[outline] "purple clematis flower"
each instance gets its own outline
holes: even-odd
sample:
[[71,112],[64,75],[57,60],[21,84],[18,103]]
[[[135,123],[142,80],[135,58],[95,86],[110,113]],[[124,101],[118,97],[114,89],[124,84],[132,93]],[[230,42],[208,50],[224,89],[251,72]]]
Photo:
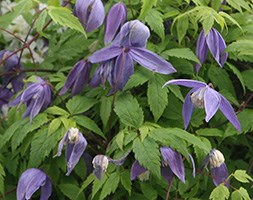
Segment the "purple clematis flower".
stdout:
[[[23,89],[24,83],[23,81],[24,75],[23,73],[20,73],[22,67],[20,63],[19,64],[19,59],[17,55],[15,53],[14,55],[7,59],[4,64],[4,68],[3,83],[3,87],[6,87],[10,82],[12,85],[12,87],[15,93],[16,93]],[[0,60],[4,59],[12,53],[12,52],[6,50],[2,50],[1,52],[0,50]]]
[[187,87],[194,88],[190,90],[191,91],[187,94],[183,107],[182,114],[183,116],[185,129],[188,127],[194,107],[205,109],[206,116],[204,121],[208,122],[214,115],[217,111],[219,108],[224,115],[240,133],[241,127],[237,117],[232,107],[226,98],[213,89],[212,85],[210,84],[207,85],[206,83],[194,80],[180,79],[176,80],[171,80],[165,83],[163,87],[169,84],[180,85]]
[[[161,173],[165,180],[170,183],[175,174],[183,183],[185,183],[185,174],[183,160],[181,155],[179,152],[175,151],[171,148],[166,146],[160,148],[161,156],[162,156]],[[131,171],[131,180],[133,180],[141,176],[141,179],[146,179],[147,172],[148,170],[141,166],[139,162],[136,160],[132,166]],[[193,176],[195,176],[195,164],[193,159],[191,155],[189,155],[191,161],[193,166]]]
[[78,62],[74,65],[74,66],[70,72],[64,85],[60,92],[60,95],[62,95],[66,93],[70,87],[72,90],[71,95],[73,96],[77,94],[82,91],[82,90],[89,80],[89,76],[92,65],[91,63],[86,61],[87,60],[82,60]]
[[70,128],[65,134],[61,141],[59,142],[57,154],[53,157],[60,156],[63,148],[64,144],[66,144],[66,157],[67,167],[68,169],[66,174],[68,177],[78,162],[80,158],[84,152],[87,146],[87,142],[80,131],[76,128]]
[[27,200],[31,199],[32,195],[41,187],[41,191],[40,200],[48,200],[51,195],[52,191],[52,184],[50,179],[42,170],[34,168],[30,168],[23,172],[19,179],[17,189],[17,200]]
[[114,38],[120,27],[125,23],[127,16],[127,10],[125,5],[121,2],[118,3],[111,7],[106,18],[105,32],[104,39],[104,43],[107,44],[111,42]]
[[8,104],[9,101],[13,95],[13,94],[10,90],[6,88],[1,88],[0,86],[0,109],[1,109],[3,105]]
[[[207,35],[205,36],[204,30],[202,30],[198,38],[197,43],[196,54],[202,64],[203,64],[206,59],[207,53],[208,48],[215,59],[217,63],[218,63],[220,67],[224,67],[223,66],[227,59],[228,55],[229,54],[225,52],[226,46],[226,44],[223,38],[219,32],[214,28],[211,28],[211,29]],[[195,66],[197,73],[202,65],[197,64]]]
[[214,149],[212,149],[208,155],[207,155],[202,164],[201,170],[209,164],[210,164],[212,178],[214,183],[216,187],[217,186],[222,183],[226,184],[224,185],[228,187],[229,187],[230,184],[228,178],[228,171],[226,166],[224,157],[222,153],[218,150]]
[[114,160],[114,159],[109,158],[108,156],[102,155],[97,155],[94,157],[92,162],[94,170],[93,171],[94,175],[100,180],[102,179],[104,171],[105,173],[108,167],[109,163],[109,162],[113,163],[119,166],[123,164],[125,160],[129,153],[126,154],[126,155],[119,159]]
[[83,26],[86,32],[90,32],[96,29],[101,26],[103,22],[105,17],[105,13],[103,4],[101,0],[77,0],[75,4],[74,10],[74,14],[79,20]]
[[40,112],[49,106],[51,102],[51,90],[49,85],[46,81],[39,77],[35,77],[37,82],[31,83],[28,86],[24,91],[8,104],[8,105],[12,107],[13,106],[19,105],[26,102],[27,108],[26,110],[22,117],[26,117],[30,115],[30,121]]
[[[172,73],[176,71],[171,64],[166,61],[160,57],[156,54],[144,48],[150,35],[149,29],[144,24],[137,20],[133,20],[124,24],[114,40],[111,45],[100,50],[91,55],[88,59],[93,63],[97,63],[101,62],[103,63],[108,62],[100,67],[93,78],[93,82],[104,82],[98,79],[100,73],[100,79],[109,79],[109,81],[113,86],[109,93],[111,94],[119,90],[122,90],[126,84],[129,78],[134,72],[134,62],[136,62],[150,70],[156,72],[163,74],[168,74]],[[114,59],[114,61],[110,60]],[[114,64],[111,63],[114,62]]]

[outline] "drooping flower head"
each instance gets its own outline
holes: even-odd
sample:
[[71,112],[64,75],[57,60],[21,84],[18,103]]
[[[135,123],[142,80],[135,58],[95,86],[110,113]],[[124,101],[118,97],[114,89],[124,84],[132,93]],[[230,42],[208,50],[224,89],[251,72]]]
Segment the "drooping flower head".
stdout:
[[127,16],[127,10],[125,5],[121,2],[119,2],[111,7],[106,18],[105,33],[104,39],[104,43],[107,44],[111,42],[114,38],[120,27],[125,23]]
[[[100,78],[97,74],[98,73],[107,75],[107,79],[109,79],[111,84],[113,85],[111,90],[109,93],[111,94],[119,90],[122,90],[126,84],[129,78],[134,72],[134,62],[138,63],[151,71],[163,74],[168,74],[172,73],[176,71],[172,66],[172,65],[154,53],[144,48],[150,35],[150,32],[147,26],[137,20],[133,20],[126,23],[122,26],[120,31],[115,38],[110,46],[97,51],[88,58],[92,63],[104,63],[106,62],[111,63],[106,67],[101,65],[101,66],[93,79],[94,82],[103,82],[96,79]],[[100,72],[104,70],[107,72]],[[105,79],[104,75],[102,79]],[[111,62],[112,58],[114,61]],[[114,65],[110,64],[114,63]]]
[[76,128],[70,128],[65,134],[61,141],[59,142],[57,154],[53,157],[60,156],[63,148],[64,144],[66,144],[66,154],[65,156],[67,164],[67,172],[66,174],[68,177],[78,162],[80,158],[84,152],[88,144],[86,140],[83,136],[81,132]]
[[[182,157],[180,153],[167,146],[165,146],[160,148],[161,155],[162,159],[161,168],[161,174],[167,182],[171,182],[173,178],[175,174],[184,184],[185,182],[185,176],[184,165]],[[131,170],[131,180],[133,180],[137,178],[137,177],[141,177],[142,180],[145,180],[147,173],[148,170],[141,166],[139,162],[136,160],[133,164]],[[190,154],[189,156],[193,167],[193,176],[195,176],[195,164],[193,159]]]
[[101,0],[77,0],[75,4],[74,10],[74,14],[79,20],[83,26],[86,32],[90,32],[96,29],[101,26],[103,22],[105,17],[105,13],[103,4]]
[[227,180],[228,176],[228,171],[225,163],[225,159],[223,155],[219,150],[213,149],[210,152],[203,161],[201,169],[202,169],[209,164],[210,164],[212,178],[214,183],[216,187],[217,186],[222,183],[224,183],[228,188],[229,186],[229,180]]
[[32,195],[41,187],[41,191],[40,200],[48,200],[51,195],[52,189],[52,184],[50,179],[42,170],[35,168],[30,168],[23,172],[19,179],[17,189],[17,200],[27,200],[31,199]]
[[86,61],[87,60],[82,60],[78,62],[74,65],[74,66],[70,72],[67,77],[67,79],[63,87],[60,92],[60,96],[61,95],[65,94],[68,90],[68,89],[72,89],[71,94],[73,96],[81,92],[84,87],[88,82],[89,80],[89,76],[92,65],[91,63]]
[[[21,67],[22,69],[20,62],[19,64],[19,59],[17,55],[15,53],[14,55],[8,58],[4,63],[4,68],[3,73],[4,71],[3,80],[3,87],[6,87],[10,82],[12,85],[13,89],[15,93],[23,89],[24,83],[23,81],[24,75],[23,73],[20,73]],[[0,61],[6,58],[11,54],[13,53],[11,52],[6,50],[2,50],[1,52],[0,50]]]
[[24,103],[26,104],[27,108],[23,116],[24,117],[30,116],[30,121],[40,112],[42,111],[50,105],[52,99],[51,94],[51,90],[50,86],[46,81],[39,77],[36,77],[36,82],[30,83],[26,89],[19,95],[13,100],[9,103],[9,106],[15,106]]
[[191,117],[193,111],[195,107],[205,109],[206,116],[204,121],[208,122],[214,115],[217,111],[219,109],[238,131],[241,131],[241,128],[240,123],[232,107],[226,98],[213,89],[212,85],[210,84],[207,85],[206,83],[200,81],[183,79],[179,79],[177,80],[171,80],[165,83],[163,87],[169,84],[180,85],[192,88],[187,95],[184,102],[182,113],[183,116],[185,129],[188,127]]
[[102,179],[103,175],[106,171],[110,162],[120,166],[121,165],[123,164],[125,160],[128,155],[128,152],[127,154],[122,157],[123,158],[117,159],[115,160],[108,157],[109,156],[101,155],[97,155],[94,157],[92,162],[94,170],[93,171],[94,175],[100,180]]
[[[197,43],[196,54],[199,59],[201,64],[203,64],[206,59],[207,53],[208,48],[209,50],[216,61],[219,65],[221,68],[224,65],[227,59],[228,55],[229,54],[225,52],[226,46],[226,44],[223,38],[219,32],[214,28],[211,28],[211,29],[206,36],[203,29],[198,38]],[[195,66],[197,73],[202,65],[196,64]]]

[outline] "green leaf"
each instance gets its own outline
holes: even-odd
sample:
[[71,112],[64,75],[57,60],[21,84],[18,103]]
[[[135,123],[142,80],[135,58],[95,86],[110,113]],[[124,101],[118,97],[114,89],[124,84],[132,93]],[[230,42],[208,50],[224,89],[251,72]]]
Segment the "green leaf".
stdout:
[[27,118],[23,119],[22,119],[13,123],[5,132],[1,139],[0,148],[0,149],[4,147],[5,144],[9,141],[16,131],[19,131],[17,130],[29,121],[29,119]]
[[28,122],[24,125],[19,130],[15,132],[12,138],[11,144],[12,148],[13,153],[14,152],[18,146],[22,143],[24,139],[27,135],[29,133],[35,130],[36,130],[41,127],[49,121],[48,117],[47,119],[47,114],[43,113],[41,113],[35,117],[31,123],[29,122]]
[[102,180],[98,180],[96,177],[95,180],[93,182],[91,199],[95,198],[94,197],[102,187],[105,183],[108,178],[108,176],[104,175],[102,178]]
[[110,174],[109,177],[104,184],[101,192],[100,197],[99,199],[102,200],[107,196],[110,194],[115,192],[118,186],[120,179],[120,178],[119,174],[115,172],[115,173]]
[[152,185],[144,182],[142,183],[141,184],[141,188],[142,192],[148,199],[153,200],[157,200],[158,195],[157,192]]
[[132,183],[130,177],[130,172],[128,171],[123,171],[125,172],[121,172],[121,178],[120,176],[121,183],[126,190],[128,191],[129,195],[131,195],[131,187]]
[[205,35],[207,35],[211,28],[213,27],[214,23],[214,18],[209,16],[210,15],[206,15],[206,17],[202,22],[202,24]]
[[192,49],[186,48],[172,48],[174,49],[170,49],[163,52],[164,55],[165,53],[165,55],[174,57],[181,58],[193,61],[200,64],[200,62],[198,58],[196,56],[191,50]]
[[162,14],[158,11],[154,9],[151,9],[148,15],[146,15],[145,20],[147,22],[151,29],[152,30],[163,40],[164,40],[165,35]]
[[65,128],[65,130],[68,130],[73,127],[76,127],[76,123],[73,118],[69,118],[61,117],[60,118]]
[[202,136],[209,137],[207,136],[223,137],[224,135],[224,131],[219,130],[221,129],[211,128],[205,128],[203,129],[199,129],[196,131],[197,135]]
[[246,183],[250,183],[248,182],[253,181],[253,179],[247,174],[245,170],[236,170],[233,175],[234,175],[234,176],[239,182]]
[[152,7],[156,5],[157,1],[158,0],[141,0],[142,2],[142,6],[140,14],[138,18],[140,19],[144,19],[144,18],[147,14],[152,8]]
[[155,121],[158,121],[165,109],[168,104],[168,97],[167,92],[168,92],[167,88],[162,88],[163,85],[165,81],[164,80],[160,75],[156,74],[154,74],[152,78],[149,80],[148,85],[147,93],[148,101],[149,106],[150,104],[150,109],[154,117]]
[[48,13],[49,15],[55,23],[59,23],[60,25],[69,27],[70,28],[80,32],[86,37],[86,34],[83,27],[82,26],[77,17],[74,16],[71,11],[64,7],[59,7],[49,6],[48,9]]
[[237,77],[241,84],[244,92],[244,94],[246,90],[245,89],[245,85],[243,77],[240,71],[233,65],[227,62],[226,63],[226,64],[230,69]]
[[59,118],[56,118],[52,120],[48,127],[48,135],[49,135],[55,132],[60,126],[62,122],[63,121]]
[[165,86],[168,87],[168,88],[177,98],[183,102],[184,102],[184,98],[180,90],[180,87],[176,85],[169,85]]
[[83,127],[88,129],[102,137],[105,138],[105,137],[102,131],[101,130],[93,120],[85,116],[81,116],[81,115],[79,116],[74,116],[73,118],[76,122],[78,124]]
[[102,121],[103,125],[103,127],[106,127],[108,122],[111,115],[112,109],[113,100],[113,96],[109,96],[111,97],[103,97],[101,98],[100,113],[100,117]]
[[0,192],[3,196],[4,194],[4,190],[5,192],[4,187],[4,182],[5,172],[3,167],[1,163],[0,166]]
[[142,143],[140,139],[141,138],[136,138],[133,143],[133,151],[135,155],[136,160],[138,160],[141,165],[147,169],[156,176],[159,177],[160,177],[160,153],[158,144],[152,139],[148,137],[147,138],[146,137]]
[[31,149],[29,162],[28,166],[31,167],[38,167],[45,158],[46,157],[47,157],[55,146],[57,146],[58,141],[63,135],[65,131],[65,129],[61,128],[56,131],[55,133],[48,136],[48,129],[46,128],[42,128],[44,129],[40,129],[35,135],[31,143]]
[[66,106],[69,112],[73,115],[80,114],[88,110],[94,105],[98,102],[94,99],[84,96],[75,96],[69,100],[66,104]]
[[177,32],[177,34],[179,42],[180,44],[182,41],[182,40],[186,34],[188,29],[189,24],[189,20],[187,15],[185,15],[183,16],[179,18],[178,18],[176,26]]
[[69,113],[63,109],[57,106],[51,106],[53,107],[49,107],[49,108],[45,110],[46,113],[54,115],[60,115],[65,116],[63,115],[68,116],[69,114]]
[[242,76],[245,83],[245,86],[251,91],[253,91],[253,77],[252,79],[253,75],[253,69],[249,69],[251,70],[246,70],[242,72]]
[[124,139],[126,130],[125,129],[121,131],[115,136],[115,140],[117,144],[121,151],[122,150],[123,152]]
[[234,42],[227,46],[226,50],[227,52],[231,52],[235,53],[235,56],[239,59],[241,58],[239,57],[246,56],[251,56],[252,58],[253,54],[253,41],[248,39],[242,39],[238,40]]
[[34,25],[38,33],[39,33],[44,36],[43,29],[44,26],[46,21],[47,14],[47,10],[43,10],[40,14],[36,21],[35,20],[35,24]]
[[242,8],[246,9],[246,10],[250,11],[251,9],[247,3],[243,0],[227,0],[227,2],[230,6],[234,8],[240,12],[242,12]]
[[240,187],[239,190],[234,191],[231,196],[231,200],[249,200],[251,199],[246,189],[242,187]]
[[214,200],[223,200],[228,199],[230,194],[228,188],[222,184],[221,184],[215,188],[212,192],[209,198],[209,199]]
[[124,93],[119,96],[118,97],[115,102],[115,106],[114,110],[120,119],[121,122],[127,126],[129,126],[137,128],[141,126],[143,124],[144,118],[143,112],[137,100],[129,93]]
[[79,194],[91,184],[95,179],[96,178],[92,172],[92,175],[91,173],[83,183],[80,190],[79,190],[78,194]]
[[77,185],[68,183],[61,183],[63,184],[59,184],[58,186],[62,193],[71,200],[83,200],[85,199],[84,194],[85,193],[78,193],[79,191],[79,187]]
[[231,22],[237,26],[242,30],[242,29],[239,23],[230,15],[222,11],[218,11],[220,12],[218,14],[223,17],[227,19]]

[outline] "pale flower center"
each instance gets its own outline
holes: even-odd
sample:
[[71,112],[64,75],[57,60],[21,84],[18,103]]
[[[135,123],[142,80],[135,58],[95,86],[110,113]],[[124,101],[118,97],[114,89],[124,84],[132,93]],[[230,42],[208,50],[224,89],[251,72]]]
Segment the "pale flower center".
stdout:
[[195,106],[199,108],[202,108],[203,110],[204,106],[204,94],[207,88],[208,87],[204,87],[200,88],[196,91],[191,94],[191,100],[194,105]]
[[94,168],[97,168],[98,166],[102,168],[102,169],[104,173],[107,169],[109,162],[108,158],[106,156],[102,155],[98,155],[94,158],[92,163]]
[[70,143],[74,143],[79,140],[79,134],[78,136],[79,130],[76,128],[70,128],[69,131],[68,140],[69,138]]
[[209,155],[209,161],[212,169],[214,167],[219,167],[220,165],[224,163],[225,159],[222,153],[218,150],[215,149],[211,151]]

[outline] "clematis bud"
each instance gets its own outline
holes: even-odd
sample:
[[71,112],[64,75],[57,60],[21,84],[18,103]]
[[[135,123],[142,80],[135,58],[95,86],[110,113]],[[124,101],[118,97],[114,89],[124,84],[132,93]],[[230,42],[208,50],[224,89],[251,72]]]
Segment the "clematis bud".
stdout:
[[60,156],[63,148],[64,144],[66,144],[66,155],[67,169],[68,167],[67,173],[66,175],[68,176],[74,168],[75,167],[86,148],[87,146],[87,142],[80,131],[76,128],[70,128],[65,134],[61,141],[59,142],[57,154],[53,157]]
[[217,186],[222,183],[226,184],[224,185],[228,187],[229,187],[229,181],[227,180],[228,176],[228,171],[226,166],[224,157],[222,153],[218,150],[214,149],[212,149],[208,155],[207,155],[202,164],[202,168],[207,165],[210,164],[212,178],[214,183],[216,187]]
[[140,165],[139,161],[137,160],[136,159],[131,168],[131,181],[136,179],[137,177],[142,181],[148,180],[149,178],[149,171]]
[[[205,35],[203,29],[201,32],[198,38],[197,43],[196,54],[202,64],[203,64],[206,58],[207,54],[207,49],[209,49],[212,55],[215,59],[217,63],[218,63],[220,67],[223,67],[227,59],[228,55],[229,54],[225,52],[226,46],[226,44],[223,38],[219,32],[214,28],[211,28],[211,29],[205,37]],[[196,64],[195,66],[197,73],[202,65]]]
[[49,106],[51,102],[51,90],[49,85],[46,81],[39,77],[35,77],[37,82],[30,83],[28,86],[21,94],[8,104],[8,105],[12,107],[12,106],[19,105],[26,102],[27,108],[23,116],[24,117],[30,116],[30,121],[40,112]]
[[120,2],[111,7],[111,8],[108,13],[106,20],[105,33],[104,39],[104,43],[107,44],[111,42],[114,38],[117,32],[121,26],[125,23],[127,16],[127,10],[125,5],[121,2]]
[[108,157],[104,155],[97,155],[94,157],[92,162],[94,170],[93,171],[94,175],[100,180],[102,179],[104,171],[105,173],[107,169],[110,162],[111,162],[119,166],[123,164],[125,160],[129,153],[127,153],[127,154],[120,158],[115,160]]
[[17,200],[27,200],[31,199],[32,195],[41,187],[41,191],[40,200],[47,200],[51,196],[52,188],[52,184],[50,179],[42,170],[34,168],[30,168],[23,172],[19,179],[17,189]]
[[103,4],[101,0],[77,0],[74,9],[74,15],[78,17],[79,20],[83,26],[86,32],[90,32],[101,26],[103,22],[105,17],[105,13]]
[[87,60],[81,60],[75,64],[73,68],[70,72],[64,85],[60,92],[60,95],[62,95],[66,93],[70,88],[72,89],[71,94],[73,96],[81,92],[85,85],[88,83],[89,79],[89,75],[92,65],[91,63],[86,61]]

